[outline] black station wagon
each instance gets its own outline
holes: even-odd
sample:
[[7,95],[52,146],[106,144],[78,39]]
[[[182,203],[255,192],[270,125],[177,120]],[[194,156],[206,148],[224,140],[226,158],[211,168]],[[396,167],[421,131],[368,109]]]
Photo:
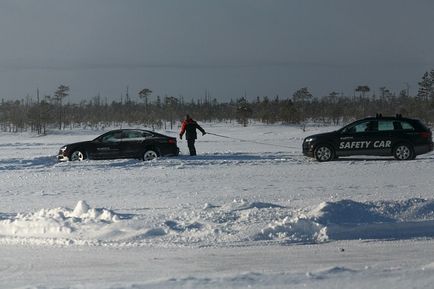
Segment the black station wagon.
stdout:
[[122,129],[110,131],[90,141],[80,142],[66,145],[60,148],[58,155],[58,161],[80,161],[86,159],[107,159],[130,158],[135,158],[145,160],[150,160],[162,156],[177,156],[179,153],[176,138],[146,130],[136,129]]
[[413,159],[418,155],[433,151],[432,131],[419,120],[410,118],[405,118],[398,115],[395,117],[383,117],[379,115],[376,117],[370,117],[355,121],[336,131],[308,136],[304,140],[302,146],[303,154],[307,156],[316,158],[319,162],[329,161],[341,156],[363,155],[380,156],[393,156],[398,160],[409,160]]

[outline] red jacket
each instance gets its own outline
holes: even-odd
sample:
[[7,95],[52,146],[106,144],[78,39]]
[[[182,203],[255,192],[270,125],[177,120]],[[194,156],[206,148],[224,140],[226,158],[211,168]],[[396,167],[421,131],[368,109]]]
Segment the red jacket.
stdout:
[[195,121],[191,118],[187,119],[185,119],[182,123],[180,132],[179,135],[181,139],[184,133],[186,133],[186,139],[196,139],[197,137],[196,129],[198,129],[203,133],[201,134],[205,134],[205,130],[199,125],[198,125],[196,121]]

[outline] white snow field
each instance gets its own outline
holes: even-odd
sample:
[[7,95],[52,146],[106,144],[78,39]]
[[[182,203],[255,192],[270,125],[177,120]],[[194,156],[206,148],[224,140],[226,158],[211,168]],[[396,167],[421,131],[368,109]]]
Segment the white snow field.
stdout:
[[[328,163],[320,163],[301,155],[301,142],[305,136],[337,128],[310,126],[304,131],[294,126],[256,124],[246,127],[222,123],[202,125],[208,132],[231,137],[225,138],[209,134],[199,138],[197,142],[198,157],[188,157],[185,140],[177,143],[184,155],[147,162],[136,160],[87,161],[59,163],[55,159],[59,148],[66,143],[92,139],[104,131],[100,130],[77,130],[53,131],[46,136],[0,133],[0,288],[296,288],[432,288],[434,281],[434,153],[422,155],[411,161],[397,161],[392,158],[344,158]],[[176,131],[159,131],[165,134],[176,135]]]

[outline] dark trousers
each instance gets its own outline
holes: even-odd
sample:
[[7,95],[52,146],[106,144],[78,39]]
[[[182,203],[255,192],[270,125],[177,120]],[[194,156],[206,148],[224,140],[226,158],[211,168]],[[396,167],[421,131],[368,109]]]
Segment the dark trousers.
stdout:
[[190,154],[190,156],[195,156],[196,154],[195,143],[195,139],[187,139],[188,147]]

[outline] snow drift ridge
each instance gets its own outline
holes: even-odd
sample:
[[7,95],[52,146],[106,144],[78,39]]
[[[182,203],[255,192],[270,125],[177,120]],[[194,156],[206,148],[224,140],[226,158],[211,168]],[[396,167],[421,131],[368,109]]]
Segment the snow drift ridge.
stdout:
[[434,236],[434,200],[428,200],[415,198],[401,201],[358,202],[351,200],[343,200],[335,202],[324,202],[315,207],[298,210],[275,204],[258,202],[251,202],[241,199],[237,199],[230,203],[220,206],[207,204],[201,209],[183,208],[169,209],[156,217],[143,214],[129,215],[121,214],[105,208],[92,208],[84,201],[79,201],[74,209],[66,208],[44,209],[32,213],[0,214],[0,244],[18,243],[35,244],[127,246],[151,245],[156,246],[222,246],[235,243],[253,244],[257,242],[316,243],[345,239],[396,239]]

